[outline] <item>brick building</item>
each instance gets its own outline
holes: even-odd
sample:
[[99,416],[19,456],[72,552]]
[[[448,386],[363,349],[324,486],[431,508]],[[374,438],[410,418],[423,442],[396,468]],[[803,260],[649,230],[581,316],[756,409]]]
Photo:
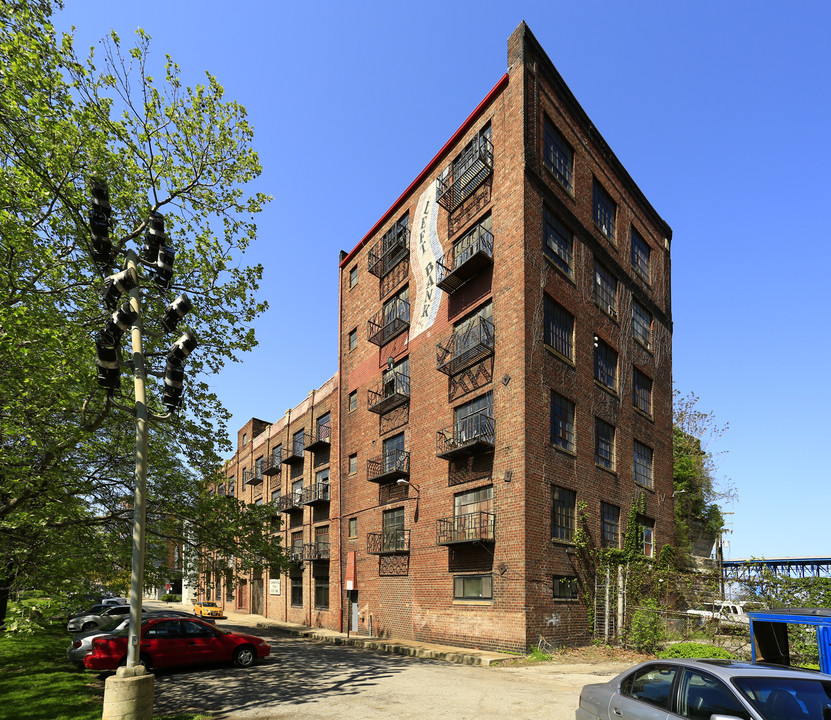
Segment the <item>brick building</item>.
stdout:
[[[584,518],[592,544],[619,547],[631,506],[639,507],[640,544],[648,556],[673,543],[671,380],[670,229],[652,207],[586,115],[524,22],[508,40],[508,72],[359,244],[340,262],[339,367],[324,405],[334,421],[328,458],[331,497],[328,513],[307,506],[301,520],[284,511],[283,540],[292,547],[302,525],[304,544],[325,524],[331,537],[328,610],[317,616],[306,592],[319,585],[315,562],[303,564],[303,608],[282,597],[274,616],[356,632],[488,648],[524,650],[541,636],[559,644],[589,639],[586,610],[578,597],[575,533]],[[300,429],[309,432],[320,412],[307,407],[269,428],[253,419],[242,431],[255,443],[247,451],[243,436],[235,461],[238,468],[252,467]],[[284,454],[281,491],[287,493],[294,473]],[[314,480],[308,452],[302,466],[305,483]]]

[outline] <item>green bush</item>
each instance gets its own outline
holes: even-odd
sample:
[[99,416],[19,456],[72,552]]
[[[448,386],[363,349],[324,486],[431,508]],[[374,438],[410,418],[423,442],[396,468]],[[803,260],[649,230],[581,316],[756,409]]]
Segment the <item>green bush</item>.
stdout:
[[661,659],[682,658],[703,658],[726,659],[732,659],[733,655],[724,648],[705,643],[693,642],[682,642],[671,645],[664,650],[658,653],[657,657]]
[[181,602],[182,596],[178,594],[166,594],[161,596],[160,600],[163,602]]
[[634,611],[632,616],[627,640],[629,645],[638,652],[651,653],[655,652],[664,639],[664,628],[658,604],[654,599],[644,601],[643,606]]

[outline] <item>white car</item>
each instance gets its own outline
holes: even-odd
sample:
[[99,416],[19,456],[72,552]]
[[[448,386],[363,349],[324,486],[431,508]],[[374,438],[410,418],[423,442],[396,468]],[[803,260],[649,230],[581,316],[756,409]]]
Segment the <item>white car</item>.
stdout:
[[699,618],[701,623],[716,621],[736,625],[744,625],[749,626],[750,620],[749,616],[745,611],[744,603],[731,601],[717,601],[704,604],[701,608],[689,609],[685,611],[685,615],[691,615]]
[[[130,605],[114,605],[96,612],[76,615],[69,619],[66,630],[69,632],[85,632],[96,629],[109,618],[115,616],[129,616],[130,610]],[[144,614],[144,607],[142,611]]]

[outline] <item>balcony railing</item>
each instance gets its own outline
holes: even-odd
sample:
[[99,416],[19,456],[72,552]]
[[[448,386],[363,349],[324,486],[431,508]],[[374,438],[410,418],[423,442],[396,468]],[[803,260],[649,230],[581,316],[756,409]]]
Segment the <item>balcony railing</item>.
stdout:
[[308,562],[319,560],[330,560],[330,543],[328,542],[319,541],[314,543],[308,543],[303,545],[302,557],[303,561]]
[[478,226],[454,243],[450,251],[437,261],[437,285],[447,292],[451,294],[457,290],[486,266],[493,264],[493,237],[490,231],[481,226]]
[[262,471],[264,475],[269,476],[275,475],[281,473],[282,469],[282,451],[274,453],[274,451],[271,456],[264,459],[263,467]]
[[301,437],[296,440],[293,439],[291,444],[287,447],[283,448],[282,459],[282,463],[291,465],[303,461],[305,449],[311,438],[311,433],[304,433]]
[[493,147],[491,141],[481,134],[447,169],[444,173],[437,178],[438,186],[437,202],[447,210],[451,212],[476,190],[493,172]]
[[394,529],[385,531],[368,533],[367,538],[367,554],[382,555],[404,554],[409,553],[410,545],[410,531],[403,529]]
[[470,323],[464,331],[457,330],[448,338],[437,345],[437,369],[448,375],[453,375],[467,368],[494,353],[494,328],[492,320],[479,316],[475,321]]
[[399,372],[386,372],[381,382],[377,387],[368,390],[368,411],[380,414],[384,414],[409,401],[410,397],[410,380],[409,376]]
[[303,506],[303,491],[298,492],[291,492],[283,496],[281,499],[282,512],[288,512],[298,510],[302,510]]
[[368,269],[370,273],[380,278],[387,274],[409,254],[409,244],[410,234],[408,228],[398,226],[387,234],[369,251],[368,260]]
[[329,424],[318,426],[314,434],[307,434],[307,443],[305,447],[307,451],[317,452],[326,448],[330,447],[331,439],[331,425]]
[[289,551],[289,557],[291,562],[299,563],[303,561],[303,557],[304,545],[301,543],[295,543],[290,546]]
[[482,511],[438,519],[436,528],[438,545],[448,545],[464,543],[487,542],[494,542],[495,517],[493,513]]
[[401,333],[409,328],[410,320],[410,307],[408,302],[398,298],[393,298],[381,311],[368,321],[368,340],[378,346],[382,346]]
[[495,426],[494,419],[484,411],[466,417],[458,421],[448,428],[438,431],[437,436],[437,457],[448,459],[463,455],[469,455],[493,449],[495,444]]
[[302,503],[305,505],[311,505],[316,503],[329,502],[330,498],[330,487],[329,483],[315,483],[304,488],[302,492]]
[[243,473],[244,481],[246,485],[258,485],[262,483],[263,479],[261,474],[258,476],[253,469],[246,469]]
[[410,453],[407,451],[397,450],[390,450],[379,456],[367,461],[367,479],[372,482],[383,483],[402,478],[409,477],[410,471]]

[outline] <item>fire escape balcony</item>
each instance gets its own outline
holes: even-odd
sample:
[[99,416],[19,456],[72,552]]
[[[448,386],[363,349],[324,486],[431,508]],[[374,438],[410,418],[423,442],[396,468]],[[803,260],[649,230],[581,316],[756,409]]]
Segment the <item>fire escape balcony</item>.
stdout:
[[243,470],[243,483],[246,485],[258,485],[262,483],[263,479],[261,474],[258,476],[252,468],[247,468]]
[[409,478],[410,470],[410,452],[402,450],[390,450],[383,454],[367,461],[367,480],[381,484],[402,478]]
[[329,483],[315,483],[304,488],[302,492],[302,504],[307,505],[312,505],[330,501],[330,487]]
[[295,441],[288,447],[284,449],[282,456],[282,463],[292,465],[303,461],[305,449],[311,438],[311,433],[303,433],[302,437]]
[[449,212],[453,211],[493,174],[493,145],[487,137],[480,135],[437,179],[438,185],[437,202]]
[[303,544],[302,557],[303,562],[310,562],[318,560],[324,560],[328,561],[330,558],[330,543],[328,542],[319,541],[319,542]]
[[289,512],[303,509],[303,491],[299,492],[291,492],[281,497],[281,506],[282,512]]
[[306,451],[317,452],[326,448],[330,447],[331,439],[331,425],[320,425],[317,429],[315,434],[307,433],[307,442],[305,448]]
[[410,322],[410,307],[408,302],[398,298],[393,298],[384,308],[368,321],[368,340],[374,344],[382,346],[409,328]]
[[289,558],[291,562],[295,563],[299,563],[303,561],[303,555],[304,545],[301,543],[296,543],[291,545],[288,549]]
[[262,471],[264,475],[269,476],[280,474],[282,470],[282,452],[278,452],[276,453],[272,453],[272,456],[265,458],[264,461]]
[[458,515],[437,520],[436,531],[436,541],[438,545],[452,545],[464,543],[494,542],[495,514],[487,512],[480,511],[462,515]]
[[397,227],[392,231],[388,233],[369,251],[368,260],[368,271],[381,279],[409,254],[409,245],[410,235],[408,227]]
[[463,331],[459,330],[454,331],[452,335],[437,345],[437,369],[448,375],[454,375],[494,353],[494,327],[492,321],[480,316]]
[[405,554],[409,553],[410,547],[410,531],[403,529],[397,529],[379,532],[367,533],[367,554],[374,555],[386,555]]
[[378,386],[368,390],[368,410],[380,415],[384,414],[408,402],[410,398],[410,380],[409,376],[399,372],[388,371],[384,374],[384,378]]
[[484,268],[493,264],[493,237],[490,231],[479,225],[455,242],[450,251],[437,260],[437,285],[448,293],[452,294]]
[[451,459],[461,456],[470,455],[493,450],[495,445],[495,426],[494,419],[484,411],[463,418],[450,427],[437,432],[437,456],[444,459]]

